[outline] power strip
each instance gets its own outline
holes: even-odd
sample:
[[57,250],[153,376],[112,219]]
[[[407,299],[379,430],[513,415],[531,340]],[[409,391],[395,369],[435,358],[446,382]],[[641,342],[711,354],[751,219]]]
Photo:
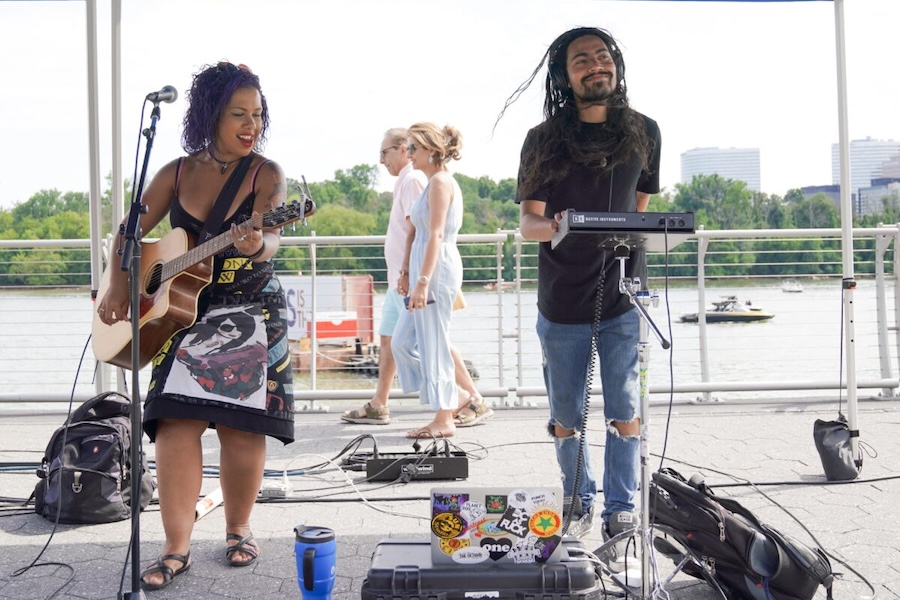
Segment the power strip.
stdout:
[[376,455],[369,453],[361,453],[355,454],[347,461],[357,463],[364,462],[368,481],[423,480],[447,480],[466,479],[468,475],[468,459],[466,453],[461,451],[437,453],[433,452],[428,454],[413,452],[395,453],[380,453]]

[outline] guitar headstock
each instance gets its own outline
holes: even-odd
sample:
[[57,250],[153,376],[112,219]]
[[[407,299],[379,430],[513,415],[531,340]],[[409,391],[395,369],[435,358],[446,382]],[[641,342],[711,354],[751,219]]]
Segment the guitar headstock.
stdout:
[[307,225],[305,218],[315,213],[316,209],[314,201],[312,200],[308,185],[306,181],[305,176],[301,175],[301,180],[303,181],[297,183],[296,186],[300,196],[300,200],[304,207],[304,217],[302,221],[303,226]]
[[306,218],[315,213],[316,209],[315,204],[310,195],[308,186],[304,176],[302,184],[298,183],[297,188],[300,195],[300,200],[295,200],[290,203],[272,210],[262,215],[262,221],[263,227],[272,228],[282,227],[286,225],[300,220],[305,227],[307,225]]

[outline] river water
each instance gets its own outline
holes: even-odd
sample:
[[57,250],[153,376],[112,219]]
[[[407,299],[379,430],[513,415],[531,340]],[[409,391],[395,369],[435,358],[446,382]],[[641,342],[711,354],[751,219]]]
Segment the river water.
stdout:
[[[839,380],[846,360],[847,344],[842,341],[842,299],[839,281],[806,283],[802,293],[784,293],[776,283],[761,286],[706,289],[707,305],[721,296],[733,294],[777,315],[768,322],[712,324],[707,326],[710,379],[718,382]],[[92,303],[86,292],[1,292],[0,301],[0,370],[3,374],[2,394],[33,394],[68,395],[74,387],[81,394],[92,394],[95,363],[89,344]],[[543,386],[539,349],[534,331],[536,292],[523,292],[520,310],[514,293],[477,290],[466,290],[467,308],[454,314],[452,339],[463,355],[479,373],[478,386],[482,389]],[[696,288],[659,289],[659,303],[647,310],[663,337],[673,344],[666,352],[653,334],[649,339],[649,378],[651,389],[674,381],[676,385],[701,381],[699,325],[678,322],[681,314],[698,311]],[[854,295],[856,373],[859,381],[879,379],[883,377],[876,336],[878,329],[874,282],[862,281]],[[318,389],[374,388],[374,378],[354,373],[320,371],[317,376]],[[895,328],[891,327],[888,368],[897,373]],[[773,392],[729,392],[727,397],[760,397]],[[297,373],[297,389],[309,389],[309,374]],[[377,331],[383,294],[377,294],[374,299]],[[893,297],[889,291],[888,306],[893,308]],[[79,362],[83,353],[85,358],[79,370]],[[878,388],[864,393],[877,394]],[[836,396],[836,391],[823,392]]]

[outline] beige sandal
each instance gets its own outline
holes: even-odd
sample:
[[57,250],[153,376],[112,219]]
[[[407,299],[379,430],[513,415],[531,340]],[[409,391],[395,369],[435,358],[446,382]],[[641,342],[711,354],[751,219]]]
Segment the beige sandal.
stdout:
[[479,424],[491,417],[494,413],[493,409],[482,398],[482,402],[478,404],[471,402],[466,406],[459,409],[454,419],[454,424],[458,427],[471,427]]
[[341,416],[342,420],[349,423],[377,425],[386,425],[390,423],[390,415],[388,406],[374,409],[368,401],[362,408],[344,412]]

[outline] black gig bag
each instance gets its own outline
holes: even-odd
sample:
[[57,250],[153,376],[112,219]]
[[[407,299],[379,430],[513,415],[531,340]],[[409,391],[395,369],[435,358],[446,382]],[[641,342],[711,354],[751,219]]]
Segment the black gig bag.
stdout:
[[[821,548],[808,546],[759,521],[755,515],[735,500],[716,496],[699,474],[686,481],[675,469],[666,468],[652,475],[649,504],[651,522],[658,527],[657,534],[663,533],[675,540],[693,559],[683,572],[705,580],[731,600],[812,600],[820,585],[825,587],[828,599],[832,598],[833,573],[827,556]],[[653,541],[658,550],[679,563],[685,553],[662,537]]]
[[[132,437],[129,399],[115,392],[107,392],[88,400],[72,413],[63,426],[54,431],[36,475],[40,478],[34,489],[35,512],[53,522],[81,524],[109,523],[131,518],[131,488],[134,471],[130,463]],[[141,487],[141,511],[148,506],[155,487],[152,475],[147,467],[146,457],[142,451],[138,480]]]

